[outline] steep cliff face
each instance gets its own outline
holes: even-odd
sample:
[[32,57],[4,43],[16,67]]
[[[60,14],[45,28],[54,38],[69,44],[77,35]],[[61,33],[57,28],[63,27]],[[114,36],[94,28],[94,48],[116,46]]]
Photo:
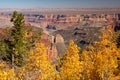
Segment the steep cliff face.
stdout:
[[58,55],[58,54],[57,50],[56,45],[51,43],[51,46],[49,46],[47,51],[48,59],[54,61],[55,61]]
[[49,61],[50,60],[55,61],[56,57],[57,59],[58,54],[57,49],[55,43],[53,43],[54,37],[55,36],[50,36],[50,35],[43,33],[45,34],[42,34],[40,42],[44,43],[47,48],[47,53]]
[[[55,58],[56,60],[57,56],[60,56],[66,52],[66,48],[63,37],[59,34],[54,35],[56,36],[48,35],[47,35],[46,39],[43,40],[43,41],[46,45],[48,48],[47,52],[48,58],[49,59],[55,61]],[[44,35],[44,37],[45,37],[45,36]]]
[[64,43],[64,39],[63,38],[60,34],[56,34],[55,41],[55,43]]
[[58,53],[58,56],[60,56],[66,52],[66,48],[63,37],[59,34],[56,34],[55,39],[54,37],[54,42],[55,42]]

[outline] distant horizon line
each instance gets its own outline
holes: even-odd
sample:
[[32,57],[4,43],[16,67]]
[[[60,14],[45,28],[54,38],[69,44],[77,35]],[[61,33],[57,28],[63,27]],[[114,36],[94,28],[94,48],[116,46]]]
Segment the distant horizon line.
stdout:
[[37,8],[34,7],[32,8],[0,8],[1,9],[100,9],[107,8],[111,8],[115,9],[116,8],[120,8],[120,7],[84,7],[72,8],[51,8],[39,7],[35,7]]

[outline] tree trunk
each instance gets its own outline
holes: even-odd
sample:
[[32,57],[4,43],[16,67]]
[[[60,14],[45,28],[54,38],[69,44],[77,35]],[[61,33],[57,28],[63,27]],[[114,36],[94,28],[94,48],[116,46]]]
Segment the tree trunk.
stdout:
[[14,54],[12,52],[12,69],[14,69]]

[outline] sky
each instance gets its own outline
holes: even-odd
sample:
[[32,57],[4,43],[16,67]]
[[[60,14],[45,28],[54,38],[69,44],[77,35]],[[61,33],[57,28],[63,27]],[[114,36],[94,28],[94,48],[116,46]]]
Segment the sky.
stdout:
[[120,7],[120,0],[0,0],[0,8],[98,8],[109,7],[113,8],[111,7]]

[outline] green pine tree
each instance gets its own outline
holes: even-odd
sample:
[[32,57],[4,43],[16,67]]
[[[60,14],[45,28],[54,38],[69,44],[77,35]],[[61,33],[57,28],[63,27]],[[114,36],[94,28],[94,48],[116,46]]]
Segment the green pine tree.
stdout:
[[25,30],[23,29],[24,21],[24,15],[20,13],[20,14],[16,12],[18,11],[15,11],[14,10],[13,15],[11,19],[11,21],[14,25],[12,29],[8,29],[8,33],[7,36],[8,34],[7,38],[3,39],[4,40],[0,42],[0,48],[1,54],[5,55],[1,57],[3,58],[2,59],[6,61],[9,61],[10,64],[12,64],[12,68],[14,68],[16,66],[20,66],[24,63],[23,58],[26,54],[27,56],[27,46],[25,42],[24,35]]

